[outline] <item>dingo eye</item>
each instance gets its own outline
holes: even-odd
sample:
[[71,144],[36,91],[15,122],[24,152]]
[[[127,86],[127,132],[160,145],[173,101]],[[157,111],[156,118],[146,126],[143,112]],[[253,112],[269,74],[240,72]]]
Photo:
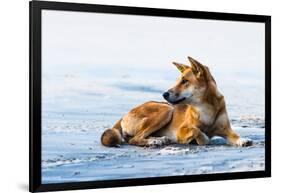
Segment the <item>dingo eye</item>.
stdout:
[[184,84],[185,84],[189,81],[188,80],[182,79],[181,83]]

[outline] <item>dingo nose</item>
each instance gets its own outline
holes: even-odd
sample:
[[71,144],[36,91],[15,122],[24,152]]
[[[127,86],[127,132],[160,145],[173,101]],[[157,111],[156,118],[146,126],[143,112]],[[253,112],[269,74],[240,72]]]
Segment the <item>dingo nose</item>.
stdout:
[[170,94],[168,93],[170,92],[164,92],[163,95],[164,99],[168,99]]

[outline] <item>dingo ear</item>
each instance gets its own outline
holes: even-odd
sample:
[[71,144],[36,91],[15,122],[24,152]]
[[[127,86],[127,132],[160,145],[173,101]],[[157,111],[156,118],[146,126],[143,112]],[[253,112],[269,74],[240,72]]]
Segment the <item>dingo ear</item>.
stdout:
[[188,67],[189,69],[189,66],[179,63],[175,62],[172,62],[178,69],[182,74]]
[[206,76],[206,74],[205,67],[200,63],[194,59],[190,57],[188,57],[189,62],[190,60],[191,66],[192,71],[197,78],[201,78],[205,76]]

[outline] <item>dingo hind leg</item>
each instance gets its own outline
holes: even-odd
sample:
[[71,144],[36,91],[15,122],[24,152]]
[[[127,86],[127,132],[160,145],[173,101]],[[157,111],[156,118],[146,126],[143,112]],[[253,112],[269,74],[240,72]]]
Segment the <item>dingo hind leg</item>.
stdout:
[[[168,137],[164,136],[160,137],[151,137],[150,135],[163,127],[165,125],[160,123],[154,122],[155,123],[145,127],[146,124],[144,124],[142,128],[134,137],[129,140],[129,144],[133,145],[142,146],[160,146],[165,145],[170,143],[171,141]],[[148,123],[147,119],[145,122],[147,121]]]
[[129,144],[133,145],[142,146],[160,146],[164,145],[169,144],[171,140],[169,140],[169,138],[165,136],[161,137],[150,137],[150,135],[163,127],[168,121],[160,121],[147,120],[147,118],[144,122],[143,126],[135,136],[129,140]]
[[169,105],[160,103],[150,102],[149,104],[148,102],[146,107],[142,109],[142,113],[135,113],[126,117],[127,122],[123,124],[127,127],[132,127],[137,125],[137,128],[134,128],[135,132],[134,136],[129,140],[129,144],[133,145],[142,146],[159,146],[164,145],[170,143],[170,140],[166,137],[151,137],[151,133],[152,134],[162,128],[171,121],[173,112],[173,110]]

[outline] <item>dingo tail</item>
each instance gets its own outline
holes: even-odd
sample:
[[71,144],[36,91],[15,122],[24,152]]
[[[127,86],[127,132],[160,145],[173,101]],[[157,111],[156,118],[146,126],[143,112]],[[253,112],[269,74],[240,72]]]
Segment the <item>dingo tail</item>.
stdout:
[[123,119],[121,119],[112,127],[114,128],[105,130],[101,137],[101,142],[104,146],[113,147],[119,147],[121,145],[122,141],[122,133],[121,120]]

